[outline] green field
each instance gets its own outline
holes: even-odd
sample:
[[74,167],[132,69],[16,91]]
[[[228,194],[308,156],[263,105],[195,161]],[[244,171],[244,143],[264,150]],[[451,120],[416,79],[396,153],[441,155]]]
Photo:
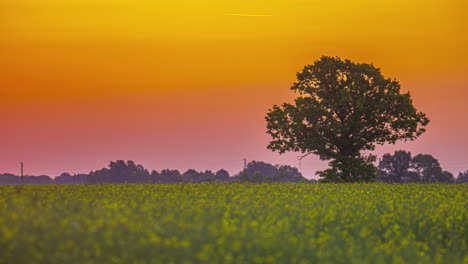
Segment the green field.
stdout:
[[0,263],[246,263],[468,263],[468,184],[404,184],[400,185],[380,184],[227,184],[208,183],[202,184],[148,185],[58,185],[0,186]]

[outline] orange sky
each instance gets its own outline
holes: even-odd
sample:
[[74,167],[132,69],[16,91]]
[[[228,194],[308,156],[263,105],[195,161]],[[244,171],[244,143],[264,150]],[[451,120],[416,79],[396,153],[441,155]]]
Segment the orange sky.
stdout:
[[[24,160],[28,173],[54,175],[63,171],[84,172],[102,167],[113,159],[132,159],[151,169],[176,168],[216,169],[223,168],[236,172],[241,169],[243,158],[298,165],[295,154],[280,156],[264,148],[268,142],[263,117],[270,106],[294,98],[288,88],[294,80],[296,72],[324,55],[338,56],[361,62],[371,62],[380,67],[385,75],[400,80],[403,88],[411,92],[416,106],[427,114],[432,121],[426,134],[415,142],[377,149],[377,154],[400,148],[432,154],[442,162],[443,167],[453,172],[468,169],[468,127],[467,123],[468,69],[468,20],[465,14],[468,4],[460,0],[393,1],[345,0],[326,1],[304,0],[274,1],[244,0],[228,1],[200,0],[170,1],[104,0],[0,0],[0,108],[2,128],[0,132],[0,172],[17,172],[19,162]],[[314,157],[302,163],[302,171],[310,177],[325,165]]]

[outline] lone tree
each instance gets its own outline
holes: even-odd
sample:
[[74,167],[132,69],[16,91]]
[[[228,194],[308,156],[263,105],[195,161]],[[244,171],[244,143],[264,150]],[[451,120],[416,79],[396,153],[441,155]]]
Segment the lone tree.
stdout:
[[329,164],[331,168],[316,173],[325,181],[338,182],[355,182],[372,181],[378,177],[377,168],[372,164],[377,158],[373,155],[364,155],[362,151],[370,151],[375,149],[376,144],[393,143],[399,140],[414,140],[425,131],[425,126],[430,122],[423,112],[418,112],[413,105],[409,93],[400,94],[400,85],[397,81],[386,78],[382,75],[379,69],[369,64],[354,63],[348,60],[343,61],[337,57],[330,57],[324,56],[313,64],[305,66],[303,70],[297,74],[298,81],[294,83],[291,89],[299,94],[293,104],[285,103],[281,106],[274,105],[266,115],[267,132],[274,139],[269,143],[268,148],[281,154],[290,151],[303,152],[302,158],[314,153],[319,156],[321,160],[330,160]]

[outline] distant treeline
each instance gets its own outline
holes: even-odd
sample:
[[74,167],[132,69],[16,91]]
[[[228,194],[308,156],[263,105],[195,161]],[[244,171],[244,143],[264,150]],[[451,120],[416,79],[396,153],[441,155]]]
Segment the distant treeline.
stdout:
[[[72,175],[68,173],[64,173],[54,178],[45,175],[39,176],[23,176],[23,184],[94,184],[117,183],[157,183],[161,184],[170,183],[192,183],[215,182],[294,182],[315,183],[315,180],[308,180],[301,174],[297,168],[286,165],[274,165],[258,161],[253,161],[247,164],[246,168],[232,177],[224,168],[215,172],[210,170],[202,171],[197,171],[192,168],[181,174],[178,170],[165,169],[159,172],[155,170],[150,172],[142,166],[131,161],[118,160],[110,163],[108,168],[92,171],[88,174],[82,174]],[[21,184],[21,177],[13,174],[0,174],[0,184],[4,185],[9,184]]]
[[[245,169],[233,176],[223,169],[214,172],[210,170],[198,171],[190,169],[183,173],[176,170],[165,169],[159,172],[155,170],[150,172],[142,166],[131,161],[118,160],[110,163],[108,167],[85,174],[72,175],[68,173],[64,173],[54,178],[45,175],[37,176],[23,176],[23,184],[95,184],[118,183],[149,183],[154,184],[220,182],[253,182],[257,183],[268,182],[290,182],[317,183],[317,180],[310,180],[304,177],[297,168],[287,165],[274,165],[259,161],[253,161],[247,164]],[[457,179],[448,171],[443,171],[437,159],[428,154],[420,154],[412,157],[410,152],[400,150],[392,154],[385,154],[380,160],[378,167],[379,176],[378,181],[392,183],[431,183],[435,182],[448,183],[468,183],[468,171],[460,172]],[[0,175],[0,185],[21,184],[21,176],[5,173]]]

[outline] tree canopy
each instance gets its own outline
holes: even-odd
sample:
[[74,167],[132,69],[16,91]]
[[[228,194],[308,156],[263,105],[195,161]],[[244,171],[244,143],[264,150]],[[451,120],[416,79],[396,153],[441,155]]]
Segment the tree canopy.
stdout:
[[274,139],[268,144],[269,149],[283,153],[290,151],[302,152],[304,157],[310,154],[316,154],[323,160],[330,160],[329,164],[331,168],[316,173],[326,181],[349,182],[371,181],[377,178],[377,169],[372,163],[376,160],[375,156],[362,154],[366,151],[371,151],[375,149],[376,144],[393,143],[399,140],[414,140],[425,131],[425,126],[430,122],[425,114],[416,110],[413,104],[409,93],[401,93],[398,81],[384,77],[379,69],[370,64],[356,63],[336,57],[328,57],[324,56],[312,65],[306,65],[302,71],[297,74],[297,80],[290,89],[299,94],[293,103],[285,103],[281,106],[275,105],[270,109],[266,116],[267,126],[267,132]]

